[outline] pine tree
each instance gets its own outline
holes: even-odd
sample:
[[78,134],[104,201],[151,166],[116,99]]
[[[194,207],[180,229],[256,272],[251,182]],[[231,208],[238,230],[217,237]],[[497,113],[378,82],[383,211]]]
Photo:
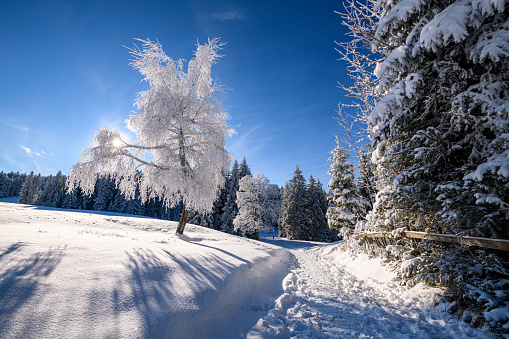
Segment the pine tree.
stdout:
[[109,175],[97,179],[96,186],[96,195],[93,206],[93,209],[99,211],[107,211],[110,205],[115,197],[114,195],[115,185],[113,181],[111,180]]
[[246,175],[239,181],[239,189],[237,192],[237,203],[239,207],[239,211],[233,222],[236,231],[243,231],[247,236],[258,240],[259,233],[264,227],[262,217],[263,212],[260,203],[260,187],[257,187],[250,175]]
[[55,207],[59,208],[62,206],[65,195],[66,184],[66,177],[61,173],[63,172],[59,171],[58,172],[54,178],[52,192],[53,190],[53,195],[51,198],[51,207]]
[[[227,190],[226,185],[218,192],[218,195],[213,205],[211,216],[212,223],[210,227],[216,230],[220,230],[222,225],[222,218],[223,210],[226,204],[227,198]],[[228,180],[227,176],[226,175],[225,181],[227,184]]]
[[[377,105],[368,105],[367,122],[372,141],[377,193],[373,209],[368,216],[367,226],[371,231],[400,229],[509,239],[509,137],[509,3],[502,1],[478,0],[417,1],[409,0],[369,1],[366,7],[355,6],[353,0],[346,16],[354,39],[351,43],[352,51],[363,45],[369,49],[363,59],[368,67],[355,67],[357,79],[365,79],[365,97],[370,97]],[[496,300],[499,296],[493,289],[507,288],[507,272],[495,255],[461,246],[423,242],[416,246],[410,274],[402,280],[410,285],[420,281],[453,285],[452,294],[472,309],[478,308],[474,304],[482,299]],[[373,78],[365,76],[374,55],[379,56]],[[483,303],[480,309],[492,308],[489,303]],[[499,305],[509,305],[506,297]],[[474,262],[484,262],[475,267]],[[490,268],[479,270],[479,266]]]
[[240,170],[239,176],[239,180],[243,178],[245,176],[252,176],[251,171],[248,165],[247,166],[247,161],[245,157],[244,157],[240,165],[239,172]]
[[[509,13],[506,3],[483,0],[476,2],[455,1],[416,3],[406,0],[395,5],[381,0],[382,16],[377,25],[372,50],[384,52],[376,70],[378,79],[375,93],[381,96],[381,100],[372,111],[368,120],[376,148],[375,158],[379,171],[393,174],[382,184],[384,192],[378,196],[374,221],[379,227],[391,229],[403,227],[418,230],[427,230],[446,233],[457,233],[509,239],[509,230],[506,226],[509,213],[509,156],[507,136],[509,129],[509,54],[507,32]],[[389,41],[384,46],[378,41]],[[392,216],[385,221],[386,214]],[[401,11],[407,5],[409,10]]]
[[11,179],[3,171],[1,172],[0,173],[0,198],[2,198],[9,197],[13,184]]
[[21,187],[19,196],[18,203],[23,204],[27,204],[29,203],[30,195],[29,195],[33,181],[34,181],[34,175],[33,170],[28,177],[26,179]]
[[188,223],[192,224],[209,228],[212,228],[212,223],[213,225],[212,219],[210,215],[199,212],[194,211],[190,211],[189,214]]
[[307,186],[308,206],[309,213],[308,220],[308,226],[312,241],[331,241],[331,238],[326,218],[327,206],[327,201],[326,194],[319,180],[315,181],[312,175],[310,175]]
[[279,232],[279,237],[285,237],[289,239],[305,240],[309,240],[310,234],[308,227],[308,213],[309,215],[306,182],[301,171],[297,165],[296,169],[292,178],[285,186],[284,190]]
[[20,192],[22,187],[24,183],[27,178],[27,176],[24,172],[24,174],[19,174],[19,172],[15,173],[11,172],[9,175],[13,183],[9,196],[16,197],[16,196],[20,196]]
[[37,204],[41,206],[51,206],[52,202],[51,199],[54,194],[53,190],[54,188],[54,178],[51,174],[45,181],[44,185],[42,188],[40,196],[38,200]]
[[369,204],[361,195],[355,180],[354,166],[350,161],[345,148],[340,146],[336,138],[337,145],[335,149],[331,152],[332,156],[328,160],[333,162],[328,173],[332,177],[328,185],[329,190],[333,195],[333,205],[328,208],[327,213],[327,220],[330,227],[346,233],[353,231],[358,221],[361,220],[366,213],[366,209]]
[[235,160],[229,175],[228,180],[226,184],[226,202],[224,206],[221,221],[221,231],[232,234],[234,232],[233,221],[238,212],[238,208],[236,202],[236,195],[238,188],[240,177],[239,163]]

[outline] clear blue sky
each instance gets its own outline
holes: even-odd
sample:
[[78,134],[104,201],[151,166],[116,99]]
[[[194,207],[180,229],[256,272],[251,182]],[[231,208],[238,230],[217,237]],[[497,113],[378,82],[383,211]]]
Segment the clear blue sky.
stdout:
[[230,88],[223,102],[225,108],[232,117],[228,124],[239,133],[227,140],[227,148],[240,161],[244,156],[254,173],[263,173],[274,183],[282,185],[291,178],[297,164],[307,179],[311,174],[326,186],[329,180],[329,152],[335,147],[335,136],[342,133],[335,120],[337,104],[344,94],[337,86],[337,81],[345,81],[345,64],[339,61],[334,42],[346,39],[340,16],[334,12],[342,9],[341,0],[292,1],[263,0],[251,1],[209,1],[205,0],[175,1],[51,1],[3,1],[0,5],[0,23],[3,45],[0,61],[3,67],[0,79],[0,170],[54,174],[59,170],[66,174],[72,164],[78,161],[84,147],[93,145],[94,133],[102,127],[115,128],[125,132],[124,121],[132,109],[136,93],[146,88],[139,73],[128,65],[130,53],[122,46],[132,46],[135,38],[158,39],[166,53],[174,59],[191,59],[197,39],[203,43],[209,38],[219,37],[227,44],[222,52],[225,56],[212,69],[213,77]]

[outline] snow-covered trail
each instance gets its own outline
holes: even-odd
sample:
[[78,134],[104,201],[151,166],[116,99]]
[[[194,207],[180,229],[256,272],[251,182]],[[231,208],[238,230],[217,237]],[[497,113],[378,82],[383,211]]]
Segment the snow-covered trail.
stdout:
[[354,260],[341,250],[338,245],[322,245],[298,248],[289,241],[284,241],[280,244],[287,248],[295,257],[292,271],[283,281],[284,294],[276,301],[275,306],[248,334],[247,338],[442,338],[487,338],[494,337],[489,333],[473,328],[439,309],[433,307],[433,299],[437,290],[419,287],[410,290],[397,284],[395,274],[385,270],[379,260],[366,258],[361,256]]

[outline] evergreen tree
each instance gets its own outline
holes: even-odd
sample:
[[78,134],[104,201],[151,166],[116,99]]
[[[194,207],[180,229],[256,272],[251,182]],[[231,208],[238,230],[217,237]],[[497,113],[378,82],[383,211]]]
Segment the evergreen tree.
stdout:
[[51,198],[51,207],[55,207],[59,208],[62,206],[64,197],[65,197],[66,182],[66,178],[62,173],[61,171],[58,171],[57,175],[54,177],[52,190],[53,194]]
[[239,180],[243,178],[245,176],[252,176],[251,171],[248,165],[247,166],[247,161],[245,157],[244,157],[240,165],[239,172],[240,170],[239,176]]
[[[372,231],[410,230],[509,239],[509,91],[509,3],[505,1],[478,0],[417,1],[409,0],[369,1],[366,7],[357,6],[352,0],[345,16],[354,40],[350,42],[350,52],[359,58],[351,58],[355,80],[364,79],[364,95],[377,105],[366,105],[368,112],[366,119],[374,148],[372,159],[375,165],[376,199],[366,225]],[[404,244],[414,247],[413,255],[417,255],[405,269],[412,272],[402,276],[404,282],[411,284],[421,281],[447,284],[452,287],[452,293],[472,310],[477,308],[476,302],[484,300],[478,309],[507,308],[509,304],[507,296],[502,300],[497,290],[507,288],[507,272],[494,253],[466,248],[460,245],[449,245],[425,241],[418,244]],[[367,75],[374,55],[379,55],[372,78]],[[362,47],[369,49],[364,57],[354,53]]]
[[42,188],[40,196],[38,200],[37,204],[41,206],[51,206],[52,202],[51,200],[54,193],[53,191],[54,187],[54,179],[52,175],[50,175],[45,181],[44,185]]
[[26,179],[21,187],[19,196],[18,203],[23,204],[29,204],[30,194],[31,189],[34,179],[34,175],[33,170],[28,177]]
[[279,236],[289,238],[287,239],[309,240],[310,234],[308,227],[308,213],[309,215],[306,182],[301,171],[297,165],[296,169],[292,178],[285,186],[283,198],[281,217],[279,225]]
[[62,205],[63,208],[68,209],[80,209],[82,202],[82,193],[80,188],[79,187],[66,192]]
[[326,217],[327,207],[327,201],[326,194],[319,180],[315,181],[311,174],[308,180],[308,184],[307,188],[308,194],[308,208],[309,212],[308,221],[308,226],[311,238],[314,241],[331,241],[331,237]]
[[0,173],[0,198],[2,198],[9,197],[13,184],[11,179],[3,171],[1,172]]
[[115,188],[115,184],[111,179],[109,175],[97,179],[96,186],[96,195],[93,206],[93,209],[99,211],[107,211],[110,205],[114,199]]
[[[222,225],[222,218],[223,210],[226,204],[227,198],[227,189],[225,185],[218,193],[216,200],[213,205],[211,216],[212,221],[211,228],[215,229],[216,230],[220,230]],[[228,182],[228,178],[226,177],[224,182]]]
[[189,216],[188,223],[192,224],[209,228],[212,228],[212,223],[213,225],[212,219],[210,215],[194,211],[189,211]]
[[42,194],[42,189],[45,183],[45,177],[44,179],[40,173],[35,177],[34,176],[34,180],[31,186],[31,190],[29,192],[29,204],[36,205],[37,205]]
[[10,191],[9,196],[15,197],[20,195],[20,192],[22,187],[24,183],[27,178],[27,174],[19,174],[19,172],[15,173],[12,172],[8,175],[11,179],[13,184]]
[[235,160],[229,175],[228,180],[226,184],[226,202],[224,206],[221,221],[221,231],[232,234],[234,231],[233,224],[233,220],[238,212],[238,208],[236,202],[236,195],[238,188],[240,177],[239,163]]
[[[509,56],[507,33],[509,11],[505,2],[493,2],[488,0],[468,1],[415,2],[405,0],[395,4],[389,1],[380,1],[381,18],[377,24],[372,49],[385,57],[379,61],[376,71],[377,80],[375,92],[381,99],[372,111],[368,120],[376,149],[374,158],[379,171],[393,174],[381,185],[384,192],[378,194],[374,218],[374,226],[385,229],[406,228],[447,233],[456,233],[509,239],[507,224],[509,213],[509,155],[507,134],[509,130]],[[402,11],[403,6],[410,6],[408,10]]]
[[328,173],[332,177],[328,185],[329,190],[333,195],[333,205],[328,207],[327,214],[327,220],[330,227],[343,232],[353,231],[358,221],[362,219],[365,214],[368,203],[361,195],[358,188],[355,180],[354,167],[349,158],[344,147],[340,147],[336,138],[337,145],[335,149],[331,152],[332,156],[328,160],[333,162]]

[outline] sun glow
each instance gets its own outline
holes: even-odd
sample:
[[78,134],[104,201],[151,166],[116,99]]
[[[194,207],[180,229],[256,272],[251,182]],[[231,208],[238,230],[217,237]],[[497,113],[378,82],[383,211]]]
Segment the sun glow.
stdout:
[[117,138],[113,140],[113,146],[116,147],[121,147],[124,143],[121,139]]

